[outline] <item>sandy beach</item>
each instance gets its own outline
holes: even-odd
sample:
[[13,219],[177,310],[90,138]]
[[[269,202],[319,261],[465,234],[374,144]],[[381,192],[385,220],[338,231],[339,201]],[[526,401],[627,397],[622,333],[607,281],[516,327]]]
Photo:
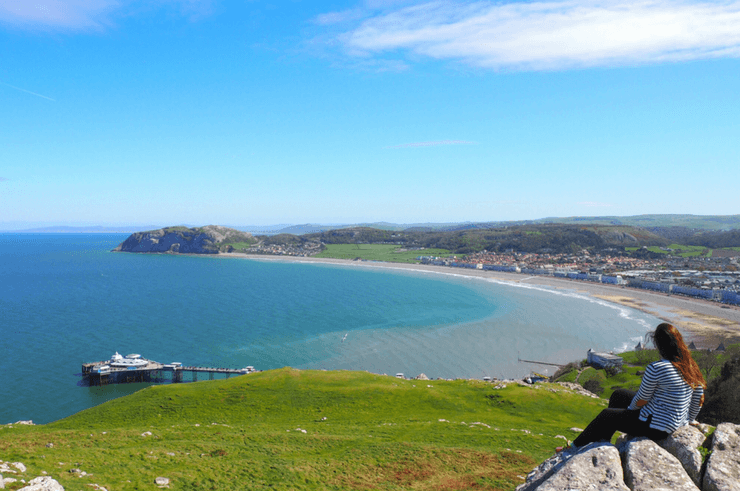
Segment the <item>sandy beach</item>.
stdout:
[[400,269],[431,272],[441,274],[489,278],[504,282],[520,283],[524,282],[559,289],[572,290],[636,309],[655,316],[678,327],[681,331],[687,343],[693,341],[698,348],[715,348],[721,343],[727,344],[740,342],[740,308],[714,302],[674,295],[669,295],[621,286],[550,277],[430,265],[359,261],[303,257],[252,255],[232,253],[218,255],[227,258],[240,258],[267,261],[322,263],[356,267]]

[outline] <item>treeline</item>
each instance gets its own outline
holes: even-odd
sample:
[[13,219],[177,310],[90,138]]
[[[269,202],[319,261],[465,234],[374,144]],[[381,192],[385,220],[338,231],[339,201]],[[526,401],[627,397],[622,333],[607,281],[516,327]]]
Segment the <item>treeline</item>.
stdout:
[[740,247],[740,230],[730,230],[732,231],[718,232],[704,232],[696,233],[689,237],[685,238],[683,243],[687,245],[700,246],[713,249],[736,247]]

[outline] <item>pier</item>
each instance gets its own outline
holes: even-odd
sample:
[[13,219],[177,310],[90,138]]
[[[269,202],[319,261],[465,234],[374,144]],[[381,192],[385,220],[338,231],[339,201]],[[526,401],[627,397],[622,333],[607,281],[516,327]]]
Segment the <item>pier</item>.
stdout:
[[213,380],[219,375],[228,378],[234,375],[243,375],[255,372],[252,366],[240,369],[217,367],[182,366],[179,362],[165,364],[143,358],[137,354],[131,354],[124,357],[117,353],[109,360],[82,364],[82,385],[97,386],[126,383],[174,383],[197,382],[199,378]]

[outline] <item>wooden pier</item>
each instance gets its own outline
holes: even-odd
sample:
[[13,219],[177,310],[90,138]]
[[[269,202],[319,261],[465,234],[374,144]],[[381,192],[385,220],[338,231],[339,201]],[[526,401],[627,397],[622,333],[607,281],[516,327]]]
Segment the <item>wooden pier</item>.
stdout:
[[225,375],[227,379],[233,375],[243,375],[255,372],[252,366],[241,369],[188,366],[184,366],[180,363],[163,364],[155,361],[144,359],[137,355],[128,355],[125,359],[116,353],[111,360],[82,364],[83,385],[100,386],[111,384],[132,383],[174,383],[195,382],[199,380],[199,374],[207,375],[209,380],[214,380],[217,375]]

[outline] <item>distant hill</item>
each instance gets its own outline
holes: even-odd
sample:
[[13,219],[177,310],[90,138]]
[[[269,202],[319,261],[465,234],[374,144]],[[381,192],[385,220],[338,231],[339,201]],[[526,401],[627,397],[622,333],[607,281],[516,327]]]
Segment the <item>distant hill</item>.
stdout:
[[612,216],[590,217],[545,218],[532,221],[535,223],[557,223],[574,224],[583,223],[609,225],[625,225],[649,228],[654,227],[684,227],[692,229],[717,230],[727,230],[740,228],[740,215],[699,215],[677,214],[649,214],[633,216],[622,217]]
[[[523,252],[542,252],[563,253],[578,252],[583,249],[597,250],[614,249],[622,250],[626,247],[665,246],[671,243],[667,239],[645,229],[637,227],[593,225],[537,224],[488,228],[468,228],[456,230],[429,230],[412,228],[401,231],[384,230],[368,227],[343,228],[312,234],[304,234],[301,239],[318,241],[324,244],[397,244],[405,247],[443,249],[460,254],[464,254],[483,251],[500,252],[512,251]],[[274,241],[278,239],[290,244],[293,236],[284,234],[270,238]]]

